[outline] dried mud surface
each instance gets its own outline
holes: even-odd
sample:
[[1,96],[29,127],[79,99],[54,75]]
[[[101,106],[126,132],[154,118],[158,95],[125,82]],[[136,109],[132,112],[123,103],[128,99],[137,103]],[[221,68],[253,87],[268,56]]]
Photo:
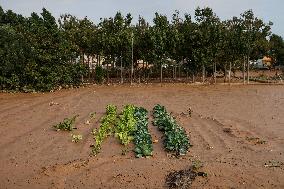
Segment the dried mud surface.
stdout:
[[[209,174],[205,178],[197,177],[190,188],[284,188],[284,86],[254,85],[244,86],[240,85],[232,86],[219,85],[215,86],[195,86],[183,84],[167,84],[162,86],[158,85],[128,86],[93,86],[77,89],[57,91],[53,93],[37,94],[0,94],[0,188],[27,188],[31,189],[52,188],[165,188],[165,177],[171,172],[189,168],[193,162],[203,162],[201,170]],[[136,159],[131,151],[125,155],[121,155],[122,148],[116,138],[109,138],[104,142],[101,153],[97,157],[90,156],[90,145],[94,142],[91,132],[93,128],[98,127],[100,117],[104,114],[105,106],[110,103],[116,104],[121,111],[123,104],[130,103],[145,107],[150,111],[156,103],[164,104],[168,110],[187,131],[192,145],[188,154],[178,159],[170,156],[163,150],[161,133],[150,123],[149,128],[153,138],[160,142],[154,144],[154,154],[152,158],[146,158]],[[65,118],[76,114],[80,115],[76,122],[77,130],[71,133],[83,134],[83,140],[76,144],[71,142],[70,133],[53,131],[52,126]],[[83,124],[88,120],[89,112],[97,112],[96,118],[89,125]],[[191,117],[184,114],[190,106],[193,112]],[[55,104],[50,106],[51,101]]]

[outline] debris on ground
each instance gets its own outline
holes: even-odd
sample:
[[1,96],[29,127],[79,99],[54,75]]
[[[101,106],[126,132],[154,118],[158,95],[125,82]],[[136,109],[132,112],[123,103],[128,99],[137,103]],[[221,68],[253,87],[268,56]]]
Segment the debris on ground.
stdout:
[[255,145],[258,144],[266,144],[266,141],[261,139],[257,137],[246,137],[246,140],[255,144]]
[[187,116],[191,117],[192,113],[192,111],[191,107],[189,107],[186,113],[182,112],[179,114],[182,116]]
[[279,167],[283,165],[283,163],[278,161],[270,160],[272,161],[270,161],[266,163],[265,163],[264,167]]
[[230,128],[225,128],[224,127],[223,132],[228,133],[232,133],[232,129]]
[[49,106],[58,105],[60,104],[56,102],[51,102],[50,101]]
[[153,142],[154,143],[158,143],[160,141],[158,139],[154,139]]
[[191,185],[197,176],[207,177],[207,173],[203,172],[199,172],[197,171],[193,168],[191,168],[187,169],[178,171],[174,171],[170,173],[166,176],[166,186],[167,184],[168,188],[173,189],[177,188],[180,189],[186,189],[190,188]]

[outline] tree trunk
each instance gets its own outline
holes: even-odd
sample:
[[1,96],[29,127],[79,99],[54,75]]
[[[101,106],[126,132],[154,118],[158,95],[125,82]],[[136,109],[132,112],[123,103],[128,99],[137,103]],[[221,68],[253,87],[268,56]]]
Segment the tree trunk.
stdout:
[[[136,71],[133,65],[133,81],[135,82],[136,75]],[[136,61],[136,63],[137,63],[137,62]],[[134,66],[134,63],[133,64]]]
[[160,81],[162,84],[163,78],[163,66],[161,62],[160,69]]
[[98,66],[102,66],[101,65],[100,63],[101,59],[100,55],[99,54],[97,60],[98,62],[97,61]]
[[109,62],[107,62],[107,83],[109,83]]
[[215,85],[217,83],[216,76],[216,61],[214,64],[214,79]]
[[245,61],[246,63],[245,57],[244,55],[243,66],[243,84],[245,84],[245,79],[246,81],[245,74],[245,63],[246,65]]
[[147,84],[150,80],[150,74],[152,70],[151,71],[151,67],[148,71],[147,69]]
[[230,61],[229,68],[229,84],[231,84],[231,68],[232,66]]
[[120,56],[121,60],[121,67],[120,65],[121,71],[120,75],[121,77],[121,85],[123,82],[123,71],[122,58],[122,51],[121,53],[121,58]]
[[226,83],[227,73],[227,68],[226,64],[228,63],[225,63],[224,70],[224,83]]
[[134,64],[133,59],[134,59],[133,56],[133,42],[134,44],[133,39],[133,32],[132,35],[132,48],[131,46],[132,51],[132,55],[131,68],[131,86],[133,82],[133,70],[134,72],[133,68],[134,70],[133,66],[133,62]]
[[82,60],[83,66],[85,64],[84,57],[84,53],[82,53]]
[[181,65],[179,63],[179,71],[178,69],[179,75],[179,80],[181,77]]
[[189,75],[188,74],[188,70],[186,70],[186,84],[188,81]]
[[[83,84],[84,80],[84,77],[82,73],[81,77],[81,81]],[[84,64],[84,58],[82,60],[80,56],[80,58],[81,59],[83,66]],[[83,58],[84,56],[84,54],[85,53],[80,54],[82,55]]]
[[205,80],[205,67],[203,63],[202,68],[202,81],[204,84]]
[[92,55],[92,62],[91,60],[92,64],[92,67],[91,65],[92,69],[92,75],[91,73],[92,77],[92,82],[94,82],[94,60]]
[[172,75],[173,73],[172,77],[174,81],[174,74],[175,66],[173,65]]
[[91,73],[90,70],[90,57],[91,56],[87,55],[88,65],[88,82],[90,83],[91,74],[90,76]]
[[146,82],[147,77],[148,67],[148,63],[146,61],[146,67],[144,69],[144,78]]
[[250,70],[249,61],[249,56],[247,56],[247,84],[249,84],[249,68]]
[[[184,65],[184,57],[182,60],[182,65],[180,67]],[[180,72],[180,74],[181,74],[181,73]]]

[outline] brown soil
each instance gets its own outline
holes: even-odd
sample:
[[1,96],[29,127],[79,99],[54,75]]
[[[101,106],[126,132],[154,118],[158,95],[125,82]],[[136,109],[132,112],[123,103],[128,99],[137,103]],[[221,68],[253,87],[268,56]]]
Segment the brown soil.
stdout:
[[[0,131],[1,135],[0,144],[0,188],[103,188],[165,188],[165,177],[171,172],[189,168],[193,163],[202,162],[203,166],[200,170],[208,174],[207,178],[199,177],[192,183],[192,188],[284,188],[284,86],[254,85],[244,86],[240,85],[230,86],[221,85],[213,86],[197,86],[182,84],[169,84],[162,86],[158,85],[128,86],[93,86],[77,89],[58,91],[54,93],[38,94],[0,94]],[[109,138],[104,142],[101,153],[97,157],[90,156],[91,150],[89,146],[94,142],[91,132],[93,128],[98,126],[100,117],[105,113],[105,106],[110,103],[117,104],[120,110],[124,104],[131,103],[151,110],[155,104],[160,103],[176,116],[177,120],[188,132],[193,146],[188,154],[178,159],[170,156],[163,150],[161,135],[150,123],[149,129],[154,139],[158,139],[159,142],[154,144],[154,157],[137,159],[131,151],[125,155],[121,155],[122,148],[116,138]],[[72,133],[83,135],[83,140],[76,144],[71,142],[71,133],[61,131],[57,132],[53,130],[52,126],[65,118],[77,114],[81,115],[76,122],[77,130]],[[88,119],[89,112],[97,112],[96,118],[90,125],[84,124]],[[184,115],[190,106],[193,112],[191,117]]]

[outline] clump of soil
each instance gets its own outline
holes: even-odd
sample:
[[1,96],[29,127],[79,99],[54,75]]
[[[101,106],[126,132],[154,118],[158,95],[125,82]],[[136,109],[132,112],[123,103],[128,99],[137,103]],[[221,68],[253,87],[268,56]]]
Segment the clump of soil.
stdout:
[[189,169],[182,170],[170,172],[166,177],[166,183],[169,188],[174,189],[178,188],[179,189],[188,189],[197,176],[206,176],[206,173],[202,172],[196,172],[193,168],[189,168]]

